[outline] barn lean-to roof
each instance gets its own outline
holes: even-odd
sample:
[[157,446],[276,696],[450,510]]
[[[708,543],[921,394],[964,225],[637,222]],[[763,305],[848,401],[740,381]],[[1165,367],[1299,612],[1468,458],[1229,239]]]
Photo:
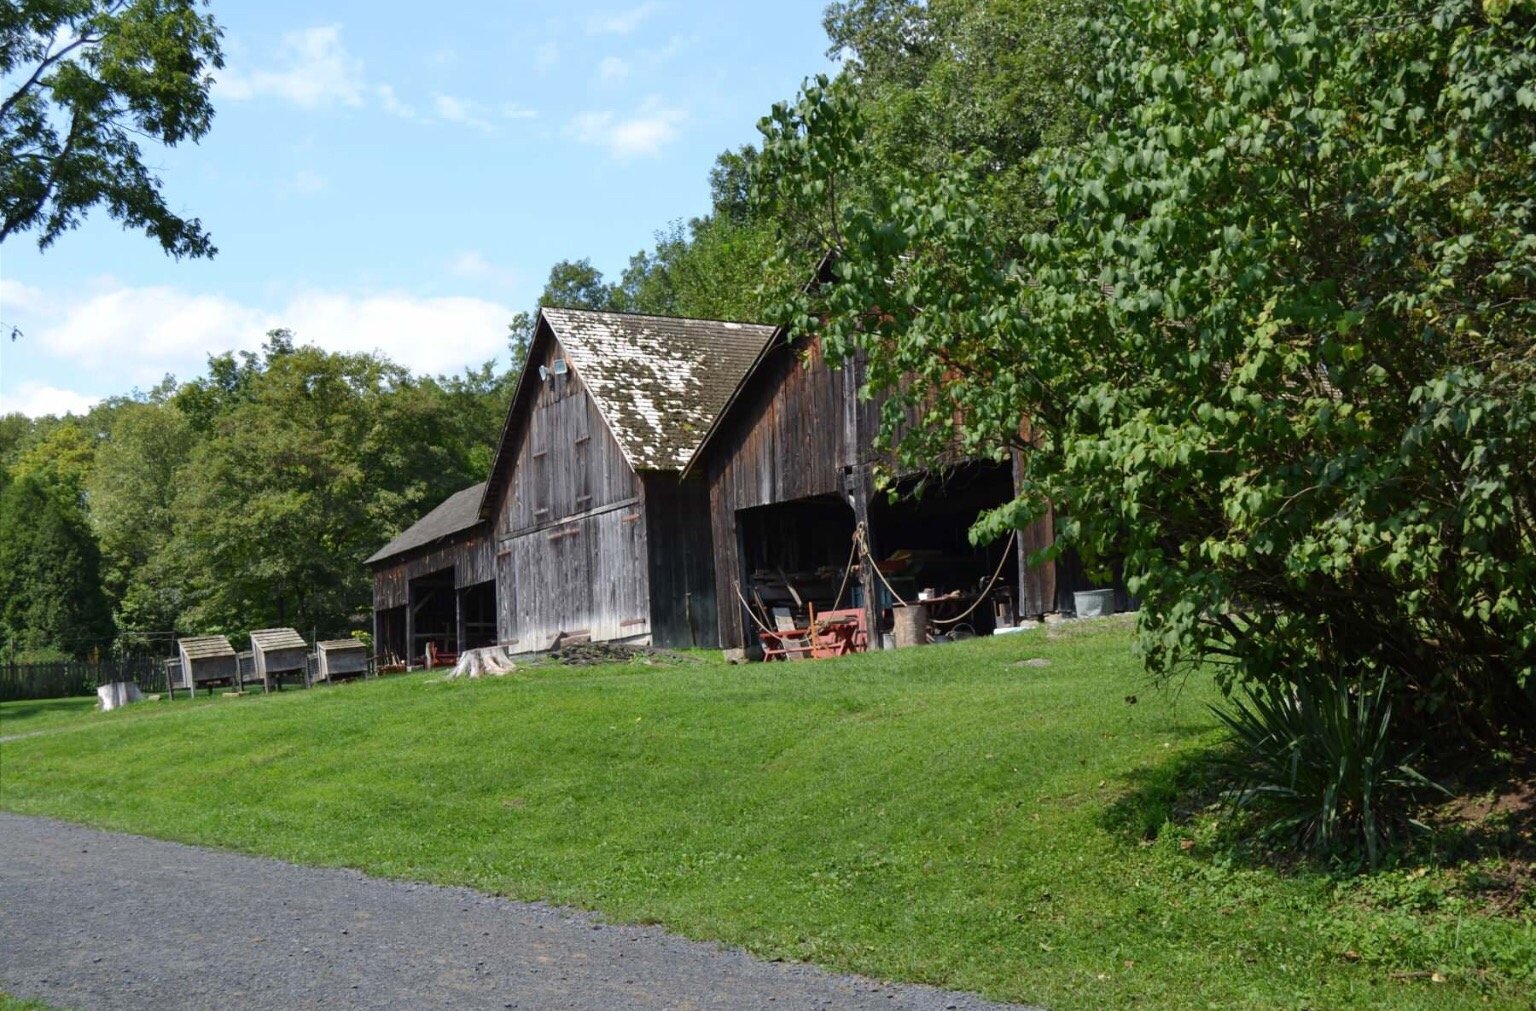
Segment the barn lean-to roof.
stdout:
[[586,389],[631,467],[637,471],[681,472],[773,334],[776,328],[761,324],[542,307],[528,359],[508,413],[481,510],[486,516],[516,449],[515,424],[521,403],[532,395],[536,357],[549,337],[558,340],[573,371]]
[[[797,342],[803,346],[805,335],[791,335],[785,328],[778,328],[763,343],[747,367],[740,372],[708,428],[704,431],[681,469],[681,474],[684,478],[694,471],[720,428],[727,424],[734,407],[764,362],[776,349],[796,347]],[[808,279],[801,287],[802,293],[808,293],[830,280],[836,257],[832,251],[823,254]]]
[[479,506],[486,484],[482,482],[456,492],[366,560],[364,565],[372,565],[463,532],[480,523]]

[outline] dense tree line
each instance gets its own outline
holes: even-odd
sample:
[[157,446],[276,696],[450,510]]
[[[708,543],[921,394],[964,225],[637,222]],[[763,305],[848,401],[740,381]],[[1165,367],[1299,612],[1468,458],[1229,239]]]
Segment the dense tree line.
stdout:
[[[894,391],[892,417],[915,407],[929,422],[901,433],[897,451],[917,464],[957,437],[973,453],[1021,452],[1025,465],[1022,495],[982,519],[976,534],[990,537],[1053,510],[1059,540],[1092,561],[1118,560],[1143,606],[1138,629],[1149,668],[1164,679],[1212,669],[1238,702],[1231,726],[1255,756],[1253,797],[1287,798],[1294,808],[1277,821],[1322,846],[1348,836],[1373,857],[1390,824],[1392,788],[1422,781],[1402,771],[1413,752],[1502,763],[1536,735],[1536,180],[1536,5],[1524,0],[1338,0],[1334,3],[1119,0],[1061,26],[1059,3],[867,2],[834,5],[828,21],[851,56],[849,73],[814,82],[764,120],[757,190],[791,209],[779,242],[791,258],[809,241],[834,256],[832,281],[811,291],[786,290],[780,317],[819,335],[834,354],[868,353],[871,384]],[[1039,99],[1033,118],[1004,116],[1014,95]],[[1032,81],[1028,96],[996,85]]]
[[454,490],[484,478],[513,375],[484,366],[454,377],[416,377],[379,355],[330,353],[273,331],[261,351],[211,357],[206,375],[182,384],[169,379],[147,393],[107,400],[80,417],[0,420],[0,651],[35,658],[166,648],[165,631],[241,631],[278,624],[335,633],[364,626],[371,586],[360,561]]

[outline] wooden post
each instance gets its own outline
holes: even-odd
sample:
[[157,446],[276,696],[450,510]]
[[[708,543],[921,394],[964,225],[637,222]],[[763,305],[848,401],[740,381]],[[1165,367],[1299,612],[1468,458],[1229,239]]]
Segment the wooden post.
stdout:
[[465,651],[466,635],[466,630],[463,600],[464,590],[455,586],[454,592],[455,608],[455,653],[461,654]]
[[414,592],[409,581],[407,583],[405,626],[405,654],[403,658],[406,671],[411,670],[412,654],[413,650],[415,625],[414,618],[415,611]]
[[1053,560],[1031,567],[1028,563],[1029,556],[1036,551],[1049,547],[1054,541],[1054,529],[1053,514],[1048,510],[1046,515],[1024,527],[1018,538],[1019,596],[1019,618],[1037,618],[1056,610],[1056,567]]
[[879,617],[882,609],[879,605],[874,561],[878,556],[875,537],[869,526],[870,473],[866,465],[856,465],[851,473],[848,493],[855,517],[856,531],[863,530],[867,555],[861,554],[859,560],[861,592],[863,596],[870,650],[883,649],[879,628]]

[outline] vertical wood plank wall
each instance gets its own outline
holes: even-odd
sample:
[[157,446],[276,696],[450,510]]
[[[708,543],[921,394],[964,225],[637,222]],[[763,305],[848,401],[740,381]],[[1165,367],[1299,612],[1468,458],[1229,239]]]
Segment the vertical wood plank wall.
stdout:
[[566,356],[558,341],[551,338],[533,349],[532,374],[543,364],[551,374],[518,409],[521,413],[508,488],[496,505],[494,529],[498,591],[498,640],[518,651],[545,650],[559,633],[584,633],[595,639],[648,638],[651,634],[647,539],[642,486],[573,368],[563,376],[554,375],[554,361]]
[[453,539],[436,544],[420,551],[392,559],[374,568],[373,577],[374,610],[378,611],[407,604],[408,581],[433,572],[448,569],[454,570],[454,586],[460,588],[495,579],[495,560],[488,529],[482,526],[472,528]]
[[[721,647],[741,647],[747,640],[744,615],[736,596],[735,583],[745,583],[736,510],[836,493],[861,517],[871,493],[870,467],[881,458],[872,444],[881,427],[882,398],[860,401],[857,396],[864,372],[861,360],[835,370],[828,365],[815,338],[779,343],[762,361],[712,442],[705,465],[709,491]],[[1060,593],[1053,563],[1030,570],[1021,563],[1020,599],[1027,613],[1055,610],[1053,598]],[[1020,562],[1027,556],[1023,545],[1042,546],[1053,536],[1049,517],[1020,534]],[[871,548],[878,558],[881,551],[878,529],[870,529]],[[874,596],[866,586],[866,600]]]
[[[860,464],[858,430],[862,405],[856,404],[856,376],[852,369],[831,369],[826,365],[817,342],[804,340],[793,346],[781,343],[766,355],[711,445],[705,469],[708,478],[720,646],[739,647],[745,643],[744,620],[735,587],[744,580],[735,511],[778,502],[846,492],[845,469]],[[807,364],[800,364],[803,349]]]
[[672,473],[649,473],[643,476],[650,552],[648,579],[650,594],[650,617],[653,642],[680,647],[713,647],[719,644],[714,558],[712,551],[708,486],[701,476],[681,481]]

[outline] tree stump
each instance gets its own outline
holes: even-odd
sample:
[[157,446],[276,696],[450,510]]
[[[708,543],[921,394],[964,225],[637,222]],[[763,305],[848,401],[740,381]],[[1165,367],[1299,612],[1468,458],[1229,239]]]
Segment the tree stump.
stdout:
[[469,677],[476,678],[488,675],[499,676],[515,671],[517,667],[506,647],[494,646],[469,650],[464,652],[453,669],[445,678]]

